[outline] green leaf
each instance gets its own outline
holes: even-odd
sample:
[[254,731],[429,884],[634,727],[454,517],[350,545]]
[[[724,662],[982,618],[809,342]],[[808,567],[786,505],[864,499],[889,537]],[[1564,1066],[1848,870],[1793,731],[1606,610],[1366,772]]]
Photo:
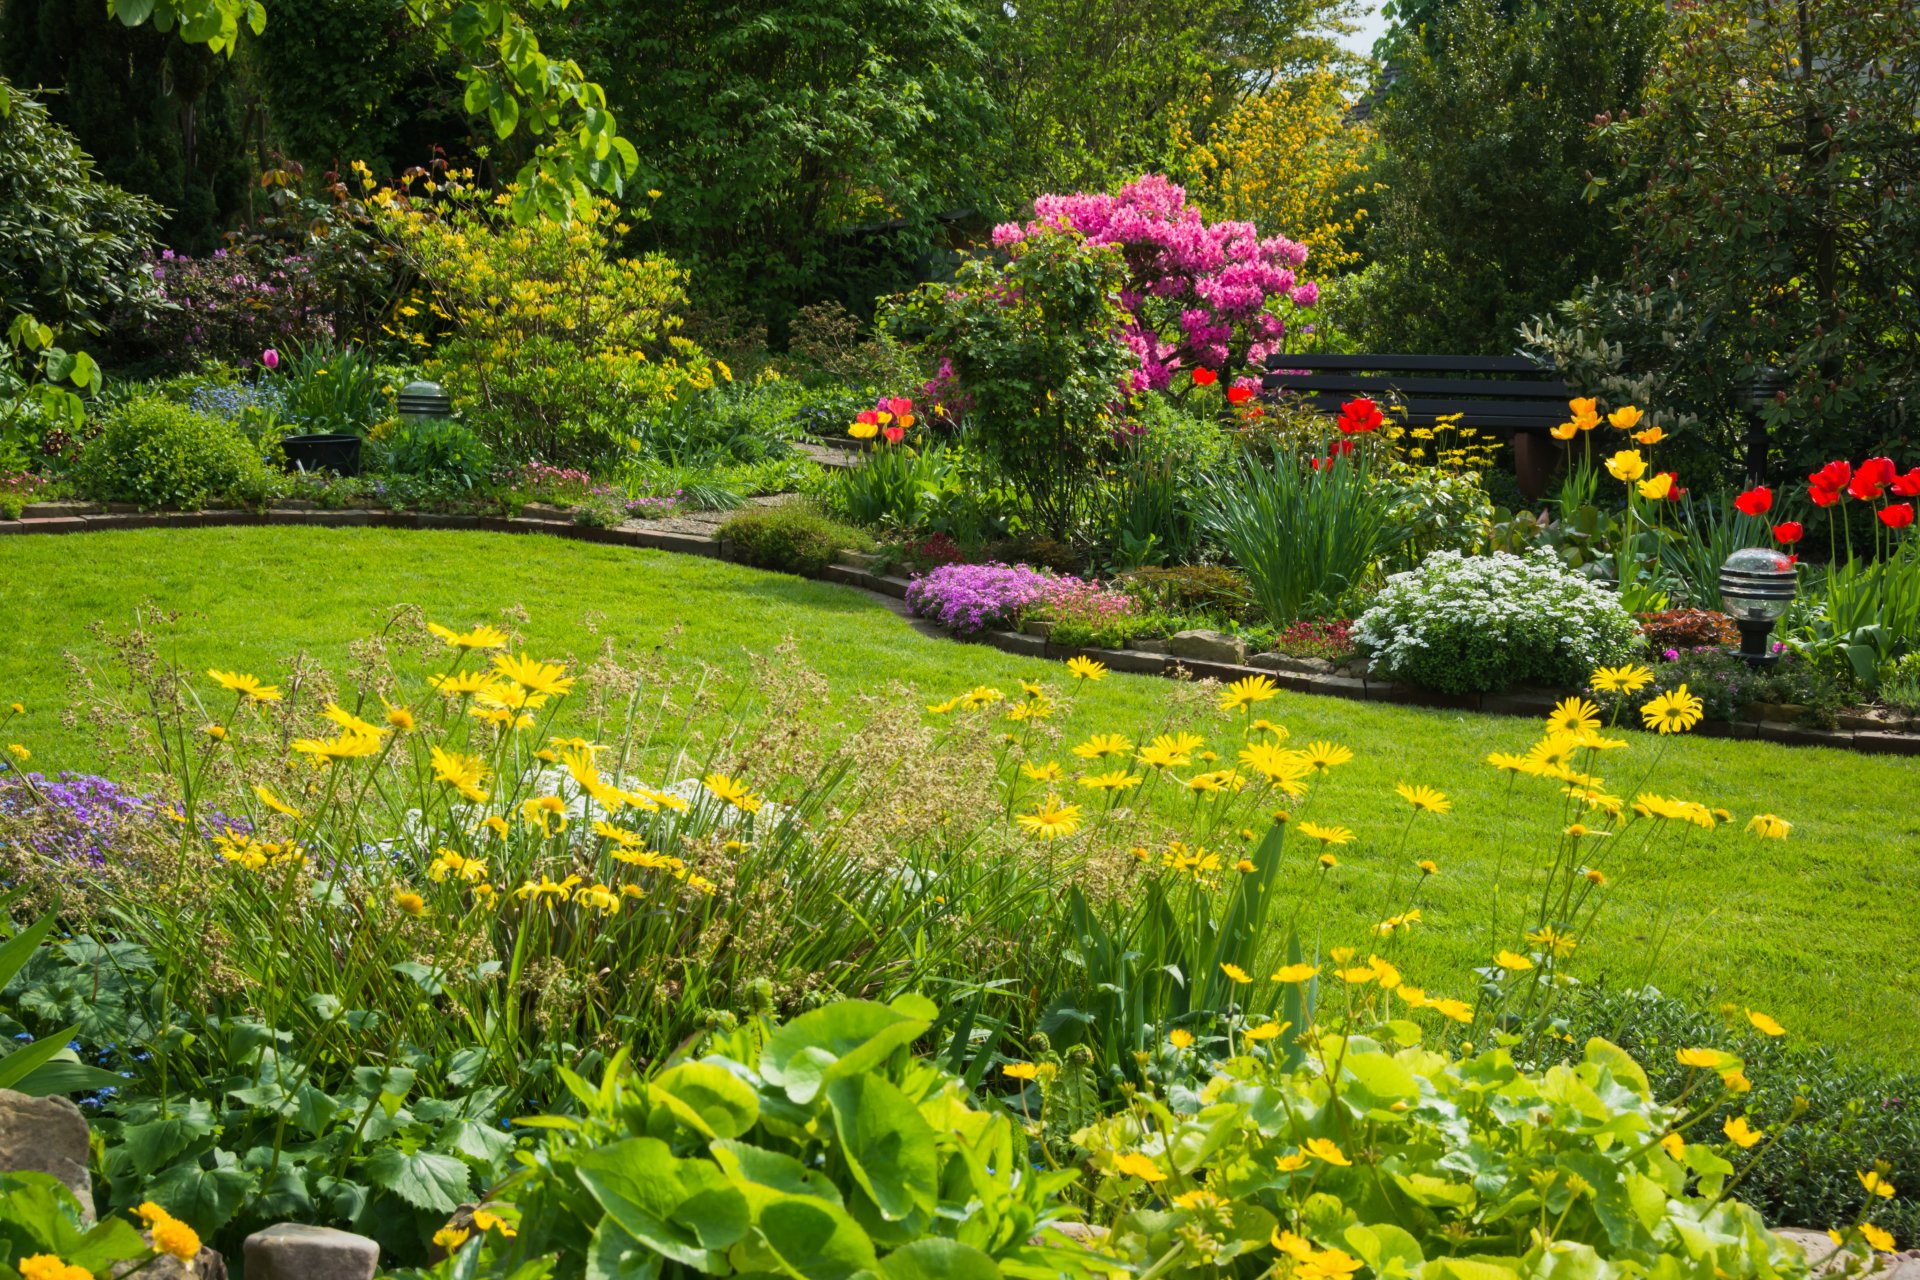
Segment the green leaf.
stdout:
[[404,1152],[399,1146],[390,1144],[379,1148],[365,1166],[367,1178],[375,1185],[390,1191],[417,1208],[442,1213],[452,1213],[468,1195],[470,1188],[469,1168],[455,1156],[429,1151]]
[[146,22],[154,9],[155,0],[110,0],[113,14],[125,26],[134,27]]
[[845,1211],[809,1197],[778,1200],[763,1208],[759,1225],[763,1237],[786,1269],[803,1280],[848,1280],[859,1271],[875,1269],[877,1261],[871,1240]]
[[151,1174],[175,1159],[201,1138],[216,1131],[216,1121],[211,1105],[204,1100],[194,1099],[165,1117],[145,1123],[127,1126],[121,1132],[121,1143],[135,1171],[143,1176]]
[[195,1160],[173,1165],[146,1184],[146,1195],[191,1226],[204,1237],[210,1236],[233,1217],[255,1180],[250,1172],[232,1165],[203,1170]]
[[624,1229],[614,1217],[606,1216],[601,1219],[593,1234],[586,1254],[584,1280],[653,1280],[660,1275],[663,1260],[661,1256]]
[[495,132],[502,139],[510,138],[517,126],[519,118],[519,102],[510,94],[503,93],[498,95],[490,105],[488,113]]
[[4,989],[14,976],[32,955],[56,923],[56,913],[49,912],[21,931],[6,943],[0,946],[0,989]]
[[454,1053],[448,1061],[447,1083],[455,1089],[468,1089],[483,1073],[490,1059],[490,1052],[483,1046],[469,1046]]
[[[880,1063],[898,1047],[910,1043],[929,1028],[929,1020],[910,1017],[884,1005],[864,1000],[845,1000],[810,1011],[780,1026],[770,1035],[762,1057],[761,1073],[769,1082],[787,1087],[789,1097],[804,1105],[818,1092],[818,1080],[856,1074]],[[792,1083],[788,1079],[788,1071],[802,1055],[806,1057]],[[823,1072],[818,1071],[824,1057],[833,1061]]]
[[931,1215],[937,1204],[939,1163],[934,1132],[899,1088],[877,1075],[858,1075],[830,1081],[827,1094],[844,1154],[855,1177],[887,1219],[897,1221],[918,1209]]
[[17,1092],[35,1097],[41,1097],[122,1087],[127,1083],[123,1077],[79,1062],[52,1060],[37,1068],[11,1087]]
[[687,1062],[668,1069],[652,1081],[652,1096],[685,1127],[705,1138],[733,1139],[748,1131],[759,1117],[759,1101],[752,1088],[728,1069],[708,1062]]
[[631,1235],[669,1259],[704,1270],[716,1270],[716,1250],[725,1249],[746,1234],[749,1221],[745,1197],[710,1163],[677,1160],[665,1143],[653,1138],[629,1138],[602,1146],[577,1158],[575,1175],[606,1211]]
[[64,1050],[78,1028],[78,1023],[53,1034],[35,1041],[15,1050],[0,1061],[0,1088],[12,1088],[24,1081],[34,1072]]
[[840,1191],[824,1173],[809,1169],[792,1156],[769,1151],[737,1141],[723,1140],[711,1144],[709,1150],[720,1167],[746,1196],[750,1205],[757,1208],[780,1196],[812,1197],[843,1205]]
[[992,1257],[971,1246],[955,1240],[934,1237],[915,1241],[896,1250],[880,1261],[879,1271],[884,1280],[1000,1280],[1002,1273]]

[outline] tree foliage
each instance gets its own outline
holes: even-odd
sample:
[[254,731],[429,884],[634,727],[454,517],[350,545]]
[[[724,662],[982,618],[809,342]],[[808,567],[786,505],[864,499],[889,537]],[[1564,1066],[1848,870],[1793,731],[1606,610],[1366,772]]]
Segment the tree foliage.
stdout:
[[1776,454],[1801,471],[1829,458],[1880,452],[1911,436],[1915,396],[1920,387],[1920,69],[1920,8],[1852,0],[1804,0],[1797,4],[1692,0],[1673,15],[1673,39],[1654,71],[1644,109],[1603,129],[1624,161],[1619,220],[1634,246],[1623,285],[1688,317],[1667,356],[1675,378],[1725,406],[1735,385],[1763,365],[1784,369],[1791,382],[1767,414],[1776,429]]
[[1579,282],[1614,267],[1624,255],[1610,216],[1585,198],[1590,180],[1610,173],[1610,152],[1590,127],[1600,113],[1635,109],[1662,32],[1659,0],[1539,0],[1507,15],[1496,0],[1453,0],[1416,35],[1402,33],[1379,115],[1378,131],[1387,157],[1379,176],[1385,187],[1368,241],[1376,264],[1365,279],[1366,340],[1378,349],[1496,352],[1512,348],[1518,324],[1570,294]]
[[995,170],[998,188],[1015,204],[1035,191],[1104,188],[1144,171],[1169,169],[1185,136],[1206,134],[1246,94],[1339,57],[1334,41],[1352,7],[1348,0],[1023,0],[1019,4],[985,5],[996,58],[994,88],[1004,124],[1004,151]]
[[642,158],[635,188],[660,192],[642,236],[695,267],[696,278],[777,313],[814,290],[836,251],[835,233],[856,226],[897,221],[896,237],[923,245],[933,237],[934,215],[974,199],[979,188],[968,158],[979,156],[985,139],[988,107],[984,51],[974,8],[967,0],[751,0],[719,7],[693,0],[654,0],[650,3],[599,7],[568,37],[577,57],[598,68]]

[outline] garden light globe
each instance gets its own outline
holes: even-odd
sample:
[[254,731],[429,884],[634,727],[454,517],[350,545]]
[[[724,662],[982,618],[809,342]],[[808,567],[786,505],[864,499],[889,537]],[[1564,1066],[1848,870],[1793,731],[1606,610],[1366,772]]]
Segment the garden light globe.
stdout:
[[1755,666],[1774,661],[1768,638],[1775,622],[1784,614],[1797,593],[1797,569],[1789,556],[1765,548],[1748,548],[1735,551],[1721,567],[1719,578],[1724,611],[1733,618],[1741,634],[1740,655]]

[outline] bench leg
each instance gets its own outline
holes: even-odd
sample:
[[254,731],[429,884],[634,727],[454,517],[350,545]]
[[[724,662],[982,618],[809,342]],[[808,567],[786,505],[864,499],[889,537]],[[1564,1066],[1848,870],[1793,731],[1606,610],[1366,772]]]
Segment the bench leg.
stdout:
[[1538,499],[1544,495],[1559,459],[1556,444],[1544,433],[1528,431],[1516,431],[1512,438],[1515,474],[1519,490],[1530,499]]

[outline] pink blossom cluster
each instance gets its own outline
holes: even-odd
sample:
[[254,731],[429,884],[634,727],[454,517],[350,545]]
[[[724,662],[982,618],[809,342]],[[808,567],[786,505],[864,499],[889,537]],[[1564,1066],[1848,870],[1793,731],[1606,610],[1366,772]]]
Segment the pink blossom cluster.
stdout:
[[1071,620],[1098,625],[1138,612],[1137,602],[1132,596],[1104,585],[1096,580],[1090,581],[1072,577],[1060,577],[1051,580],[1045,588],[1041,604],[1043,613],[1053,621]]
[[1157,174],[1135,179],[1116,194],[1042,195],[1035,202],[1035,219],[1027,224],[1003,223],[992,233],[995,246],[1007,246],[1046,226],[1068,225],[1095,245],[1121,245],[1131,277],[1120,301],[1132,318],[1124,337],[1141,364],[1133,376],[1133,390],[1165,389],[1180,369],[1242,369],[1232,385],[1257,386],[1257,378],[1247,372],[1280,346],[1285,322],[1269,306],[1282,298],[1305,308],[1318,303],[1318,285],[1296,276],[1308,257],[1307,247],[1282,237],[1261,237],[1252,222],[1206,223],[1197,209],[1187,205],[1184,188]]

